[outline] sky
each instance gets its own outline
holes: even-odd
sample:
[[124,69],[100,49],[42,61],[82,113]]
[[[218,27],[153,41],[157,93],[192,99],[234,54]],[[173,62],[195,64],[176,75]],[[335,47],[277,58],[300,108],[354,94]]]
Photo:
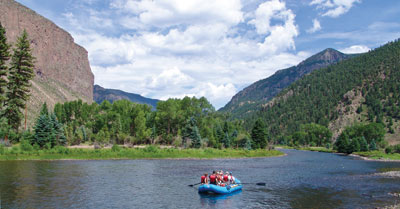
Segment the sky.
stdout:
[[182,98],[186,96],[206,97],[216,109],[224,106],[238,92],[254,82],[272,75],[278,70],[296,65],[306,58],[327,48],[333,48],[345,53],[362,53],[380,46],[390,41],[400,38],[400,0],[394,0],[50,0],[16,0],[52,21],[72,35],[76,43],[82,46],[88,51],[91,68],[95,76],[95,83],[107,88],[119,89],[151,98],[165,100],[169,98]]

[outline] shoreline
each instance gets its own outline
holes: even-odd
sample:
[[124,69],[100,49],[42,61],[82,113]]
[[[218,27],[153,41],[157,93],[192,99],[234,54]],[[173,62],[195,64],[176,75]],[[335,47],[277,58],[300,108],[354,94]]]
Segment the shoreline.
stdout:
[[5,154],[0,154],[0,161],[56,161],[94,160],[216,160],[253,159],[260,158],[279,157],[286,156],[287,154],[278,150],[240,150],[230,149],[226,150],[210,149],[157,149],[149,151],[145,149],[125,148],[118,151],[114,151],[111,149],[86,149],[66,148],[61,150],[40,150],[28,152],[23,152],[23,151],[15,153],[9,152]]
[[349,154],[348,156],[360,158],[360,159],[368,161],[384,162],[400,162],[400,160],[394,159],[381,158],[377,159],[370,157],[368,157],[356,154]]

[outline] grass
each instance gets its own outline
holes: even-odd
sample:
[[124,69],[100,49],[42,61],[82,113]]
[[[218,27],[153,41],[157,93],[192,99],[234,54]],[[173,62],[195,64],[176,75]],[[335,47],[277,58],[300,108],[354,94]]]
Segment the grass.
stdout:
[[386,160],[400,160],[400,154],[396,153],[392,154],[387,154],[383,151],[378,150],[376,151],[360,152],[352,153],[354,154],[373,159]]
[[203,149],[183,149],[169,148],[161,149],[155,146],[149,146],[145,148],[123,148],[119,147],[114,149],[71,149],[64,147],[58,147],[48,150],[39,150],[23,151],[17,146],[12,147],[14,148],[5,149],[2,155],[0,152],[0,160],[56,160],[69,159],[78,160],[121,159],[192,159],[232,158],[266,157],[279,156],[283,155],[283,153],[277,150],[254,150],[232,149],[221,149],[223,150],[209,148]]
[[324,147],[294,147],[283,145],[278,147],[278,148],[287,149],[292,149],[301,150],[310,151],[323,152],[332,153],[336,153],[336,151],[332,149],[328,149]]

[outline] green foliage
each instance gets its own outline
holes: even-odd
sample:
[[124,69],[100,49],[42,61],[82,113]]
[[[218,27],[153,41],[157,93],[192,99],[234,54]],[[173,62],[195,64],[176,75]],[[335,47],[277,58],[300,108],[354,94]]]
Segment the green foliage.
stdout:
[[5,149],[6,149],[4,145],[2,144],[0,144],[0,155],[4,154],[5,153]]
[[34,77],[33,64],[34,58],[31,53],[30,44],[27,32],[24,30],[22,34],[17,41],[16,48],[14,49],[11,61],[8,78],[8,90],[6,96],[6,108],[4,112],[4,115],[8,120],[9,125],[17,132],[21,122],[22,118],[22,114],[21,109],[25,108],[25,102],[29,99],[30,85],[30,80]]
[[24,151],[28,152],[33,151],[33,147],[30,143],[30,141],[26,140],[21,140],[20,147],[21,150]]
[[66,139],[64,135],[64,131],[63,126],[61,123],[59,123],[54,113],[49,115],[47,111],[43,111],[47,108],[46,104],[43,104],[41,114],[38,118],[35,124],[34,131],[35,132],[33,137],[31,141],[31,144],[37,144],[41,147],[45,147],[49,148],[53,147],[57,145],[63,145],[66,143]]
[[8,68],[7,63],[10,57],[10,53],[9,52],[10,46],[7,42],[6,33],[5,28],[0,24],[0,113],[1,113],[5,99],[4,95],[6,91],[7,82],[5,78],[7,76]]
[[265,126],[264,122],[260,119],[256,121],[254,125],[251,133],[252,143],[252,148],[255,149],[260,149],[258,148],[264,149],[267,145],[267,135]]
[[121,147],[119,145],[115,144],[114,144],[111,149],[113,152],[117,152],[121,151]]
[[382,142],[385,133],[384,128],[382,124],[374,123],[368,124],[356,124],[352,126],[346,128],[341,134],[336,142],[336,149],[338,152],[349,153],[362,151],[375,150],[377,149],[376,141]]

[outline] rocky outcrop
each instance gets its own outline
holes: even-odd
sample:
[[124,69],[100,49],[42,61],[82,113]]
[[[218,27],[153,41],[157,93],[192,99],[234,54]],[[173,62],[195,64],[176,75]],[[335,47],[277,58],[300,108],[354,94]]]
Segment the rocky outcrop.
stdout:
[[45,101],[51,106],[57,102],[63,102],[76,99],[81,99],[87,102],[92,102],[93,96],[93,91],[94,77],[89,64],[87,51],[82,47],[74,43],[74,40],[71,35],[47,19],[28,8],[12,0],[0,0],[0,22],[6,29],[6,34],[9,42],[14,43],[25,28],[31,41],[32,54],[36,57],[35,66],[36,77],[32,80],[32,96],[28,108],[33,111]]

